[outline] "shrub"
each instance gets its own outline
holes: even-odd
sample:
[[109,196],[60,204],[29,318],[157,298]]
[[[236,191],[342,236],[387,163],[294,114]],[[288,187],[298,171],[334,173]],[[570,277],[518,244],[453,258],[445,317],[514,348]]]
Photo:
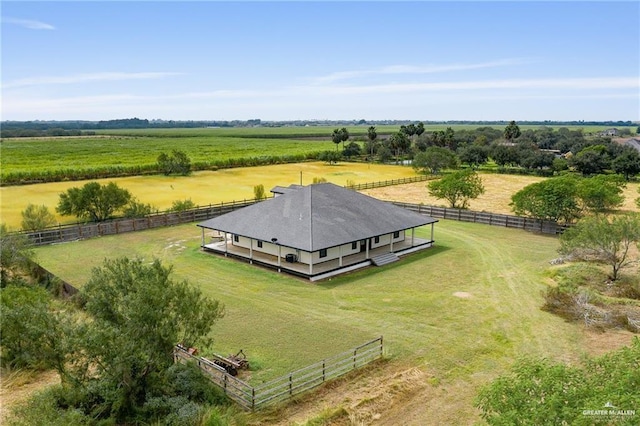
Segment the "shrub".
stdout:
[[191,199],[188,199],[184,200],[177,200],[172,203],[172,207],[168,210],[170,211],[175,212],[181,212],[186,211],[192,209],[196,207],[192,200]]
[[254,189],[254,198],[257,200],[267,199],[265,192],[264,185],[260,184],[255,186],[254,185],[253,191]]
[[21,212],[22,217],[22,221],[21,225],[23,230],[35,232],[52,226],[56,224],[55,216],[51,213],[45,205],[36,205],[29,203],[24,211]]
[[154,213],[158,212],[157,208],[150,204],[146,204],[138,201],[137,199],[133,198],[128,205],[124,207],[123,212],[124,217],[129,218],[142,218]]

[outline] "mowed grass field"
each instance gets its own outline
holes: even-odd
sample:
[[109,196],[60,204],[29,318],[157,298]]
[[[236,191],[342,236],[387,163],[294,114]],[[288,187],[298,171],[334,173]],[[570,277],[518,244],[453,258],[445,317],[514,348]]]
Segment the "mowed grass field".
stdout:
[[[340,163],[332,166],[322,162],[308,162],[304,163],[225,169],[214,171],[194,172],[190,177],[157,175],[97,180],[104,184],[111,181],[128,190],[141,202],[152,204],[161,210],[169,209],[174,201],[190,199],[197,205],[206,205],[224,202],[254,198],[253,186],[262,184],[269,196],[269,190],[276,185],[287,186],[291,184],[299,184],[301,178],[304,185],[312,183],[314,178],[323,178],[338,185],[345,185],[349,181],[361,183],[417,176],[412,167],[389,165],[354,163]],[[19,230],[22,218],[21,213],[29,203],[47,206],[53,214],[59,201],[59,195],[70,188],[83,186],[87,181],[71,181],[19,186],[0,187],[0,203],[1,219],[10,229]],[[72,223],[76,221],[76,217],[65,217],[57,215],[58,223]]]
[[[89,277],[92,269],[105,259],[119,256],[140,257],[149,261],[157,257],[167,265],[173,265],[175,279],[186,279],[226,305],[226,316],[214,328],[215,341],[213,351],[224,354],[234,353],[242,348],[255,368],[245,379],[257,384],[348,349],[380,335],[384,336],[386,354],[397,368],[413,368],[425,375],[420,385],[437,396],[433,405],[422,404],[419,416],[432,416],[459,424],[468,424],[478,420],[473,400],[478,387],[505,370],[517,358],[524,355],[541,356],[562,360],[576,360],[582,353],[582,335],[579,328],[540,310],[548,261],[557,256],[558,239],[510,229],[450,221],[440,221],[435,228],[436,247],[403,258],[397,263],[380,268],[373,267],[326,281],[313,284],[307,281],[200,251],[201,230],[193,224],[36,248],[36,256],[41,265],[80,288]],[[428,237],[429,229],[418,230],[417,236]],[[392,369],[386,365],[379,373]]]
[[[527,185],[547,179],[542,177],[485,173],[479,173],[485,188],[485,193],[480,195],[477,199],[470,200],[469,205],[470,210],[491,212],[510,215],[514,214],[510,205],[512,196]],[[448,207],[447,201],[430,196],[426,187],[427,182],[417,182],[398,186],[390,186],[365,190],[361,192],[379,199],[411,203],[421,203],[428,205]],[[629,182],[623,190],[624,202],[618,211],[640,211],[635,201],[639,196],[640,182]]]

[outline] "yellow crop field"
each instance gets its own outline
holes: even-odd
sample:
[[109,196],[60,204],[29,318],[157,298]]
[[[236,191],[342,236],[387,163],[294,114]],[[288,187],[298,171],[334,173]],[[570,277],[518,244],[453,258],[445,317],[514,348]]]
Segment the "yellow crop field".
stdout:
[[[404,166],[356,163],[340,163],[332,166],[322,162],[302,163],[227,169],[197,172],[188,177],[156,175],[106,179],[99,182],[104,183],[112,181],[131,192],[139,201],[152,204],[161,210],[169,209],[174,201],[190,199],[197,205],[202,206],[215,203],[254,198],[253,186],[262,184],[267,192],[276,185],[287,186],[291,184],[311,184],[314,178],[324,178],[329,182],[344,186],[349,181],[355,184],[417,176],[413,168]],[[69,181],[20,186],[0,187],[0,209],[2,216],[0,220],[13,230],[20,229],[21,213],[29,203],[47,206],[53,214],[60,194],[70,188],[84,185],[87,181]],[[76,221],[75,217],[64,217],[56,214],[58,221],[63,224]]]

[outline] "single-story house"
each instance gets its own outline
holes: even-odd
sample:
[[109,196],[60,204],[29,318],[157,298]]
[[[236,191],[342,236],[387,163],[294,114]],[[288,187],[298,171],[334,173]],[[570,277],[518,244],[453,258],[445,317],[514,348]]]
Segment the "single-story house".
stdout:
[[616,128],[611,128],[600,132],[599,135],[602,136],[618,136],[619,132],[620,131]]
[[[432,246],[435,219],[330,183],[323,183],[304,186],[277,187],[272,190],[274,197],[197,224],[202,230],[202,249],[243,259],[315,280],[374,264],[379,265],[397,260],[399,256]],[[430,239],[423,239],[415,236],[415,228],[431,225]]]

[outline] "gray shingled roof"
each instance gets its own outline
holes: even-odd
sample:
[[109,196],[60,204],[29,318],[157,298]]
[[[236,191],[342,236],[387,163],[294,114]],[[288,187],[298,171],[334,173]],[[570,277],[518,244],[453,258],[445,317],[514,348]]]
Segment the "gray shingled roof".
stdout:
[[275,237],[280,245],[311,252],[344,244],[351,242],[437,222],[437,220],[333,184],[325,183],[310,185],[203,222],[196,225],[204,228],[217,230],[270,242]]

